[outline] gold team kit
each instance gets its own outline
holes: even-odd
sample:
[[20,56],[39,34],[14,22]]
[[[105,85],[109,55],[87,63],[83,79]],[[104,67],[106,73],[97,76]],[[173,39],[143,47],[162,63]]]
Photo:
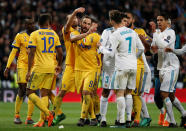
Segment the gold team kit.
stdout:
[[52,30],[47,28],[45,29],[42,28],[38,30],[33,32],[30,36],[29,45],[28,43],[28,48],[36,48],[36,50],[34,58],[34,63],[32,68],[30,80],[29,80],[27,88],[34,90],[40,89],[41,87],[47,89],[51,89],[55,75],[55,70],[57,62],[56,61],[56,48],[61,47],[61,44],[58,35]]
[[[77,90],[78,94],[79,93],[83,90],[86,90],[90,92],[94,91],[97,86],[96,86],[98,79],[100,70],[99,72],[98,72],[100,65],[100,57],[98,56],[97,49],[97,43],[98,43],[100,39],[100,35],[96,33],[91,33],[93,34],[90,34],[84,38],[80,40],[75,43],[76,47],[75,45],[75,83]],[[81,34],[77,31],[75,31],[70,34],[72,35],[77,35]]]
[[[27,48],[30,36],[28,35],[26,31],[21,31],[23,32],[18,33],[15,38],[14,42],[12,43],[12,47],[15,48],[19,49],[19,56],[17,62],[17,83],[27,83],[26,81],[26,77],[28,65],[28,48]],[[10,67],[10,64],[7,64],[7,67]]]

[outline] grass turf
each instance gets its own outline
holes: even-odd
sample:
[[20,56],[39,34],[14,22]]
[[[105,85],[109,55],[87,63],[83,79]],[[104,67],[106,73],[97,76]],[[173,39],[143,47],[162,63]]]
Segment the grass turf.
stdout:
[[[27,110],[27,104],[25,103],[24,102],[21,108],[21,113],[20,113],[23,124],[19,125],[15,125],[13,122],[14,116],[14,103],[2,103],[1,101],[0,106],[0,131],[27,131],[25,130],[32,131],[54,131],[58,130],[75,131],[84,131],[82,130],[91,131],[109,131],[122,130],[129,131],[127,130],[134,131],[132,130],[139,131],[143,131],[147,130],[156,131],[167,131],[167,130],[171,131],[176,130],[176,131],[181,130],[185,130],[182,128],[172,128],[162,127],[157,124],[159,113],[159,112],[155,104],[147,104],[150,115],[152,119],[151,125],[150,127],[142,128],[132,128],[128,129],[116,128],[109,128],[109,126],[105,128],[97,127],[83,126],[85,127],[77,127],[76,124],[80,116],[80,104],[78,103],[63,103],[62,108],[67,117],[61,124],[64,125],[64,128],[60,129],[59,130],[58,126],[47,128],[49,127],[44,127],[40,128],[32,127],[32,125],[25,125],[24,122],[26,118]],[[114,103],[109,103],[107,115],[107,123],[110,125],[114,125],[114,123],[116,116],[116,104]],[[39,118],[39,110],[35,107],[34,113],[32,119],[36,122]],[[175,118],[179,126],[181,114],[174,108],[174,110]],[[186,109],[186,103],[182,104]]]

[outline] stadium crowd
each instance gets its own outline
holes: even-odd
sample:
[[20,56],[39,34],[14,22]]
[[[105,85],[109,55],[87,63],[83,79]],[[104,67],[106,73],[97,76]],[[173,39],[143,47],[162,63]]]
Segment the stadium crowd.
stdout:
[[[100,23],[98,31],[101,33],[105,28],[109,27],[109,22],[107,14],[110,9],[131,10],[136,16],[136,20],[135,25],[144,28],[148,35],[153,35],[149,33],[149,24],[148,24],[151,20],[155,20],[159,11],[166,11],[169,15],[172,20],[172,27],[176,32],[176,44],[175,48],[181,48],[186,42],[186,11],[185,7],[186,3],[184,0],[127,0],[105,0],[101,1],[97,0],[57,0],[53,1],[47,0],[39,0],[41,1],[33,0],[1,0],[0,5],[0,73],[1,83],[0,87],[16,87],[15,81],[16,63],[12,64],[13,72],[9,72],[11,73],[10,77],[6,78],[2,75],[7,62],[9,54],[11,50],[11,43],[13,42],[15,35],[23,29],[23,19],[28,16],[32,16],[36,21],[40,13],[48,12],[52,14],[53,19],[52,28],[57,32],[60,37],[62,43],[61,29],[65,23],[67,14],[71,13],[76,7],[82,6],[86,8],[86,14],[96,18]],[[178,81],[184,83],[181,83],[181,87],[186,87],[186,55],[181,55],[183,56],[179,57],[181,66],[180,67],[180,72]],[[150,52],[146,52],[148,63],[153,71],[152,57]],[[63,46],[64,50],[66,48]]]

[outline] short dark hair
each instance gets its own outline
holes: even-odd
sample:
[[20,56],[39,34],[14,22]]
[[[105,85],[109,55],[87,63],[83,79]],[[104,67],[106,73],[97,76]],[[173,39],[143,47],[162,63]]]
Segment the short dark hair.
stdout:
[[126,11],[125,12],[126,15],[127,13],[131,14],[134,19],[135,15],[132,11],[128,10]]
[[109,19],[114,21],[118,24],[121,23],[122,17],[121,12],[117,10],[110,10],[109,13]]
[[97,19],[98,18],[91,18],[92,22],[93,24],[93,22],[98,24],[99,23]]
[[123,12],[121,12],[121,18],[123,19],[124,18],[128,18],[128,16]]
[[169,19],[169,15],[168,17],[167,13],[164,12],[160,12],[158,15],[158,16],[162,16],[165,20],[168,20]]
[[48,21],[50,25],[52,22],[52,18],[50,14],[48,13],[43,13],[45,14],[41,14],[39,17],[39,20],[38,21],[39,25],[43,26],[44,25],[45,25]]
[[85,15],[80,19],[83,20],[85,18],[90,19],[92,24],[92,19],[90,16],[86,15]]

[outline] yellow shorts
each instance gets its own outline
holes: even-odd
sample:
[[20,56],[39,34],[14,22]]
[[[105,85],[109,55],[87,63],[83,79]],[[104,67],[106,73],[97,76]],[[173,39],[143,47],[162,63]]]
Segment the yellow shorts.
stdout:
[[144,66],[137,66],[136,80],[136,86],[135,90],[132,91],[132,95],[141,95],[142,83],[143,83],[144,71]]
[[36,90],[44,88],[45,89],[51,90],[52,85],[54,78],[54,73],[40,73],[32,72],[30,79],[27,84],[27,88],[31,89],[32,90]]
[[97,86],[96,86],[98,82],[97,83],[98,78],[98,74],[97,71],[75,71],[75,85],[77,89],[77,93],[80,93],[84,90],[86,90],[90,92],[93,92]]
[[21,68],[17,68],[17,83],[27,83],[26,79],[27,69]]
[[62,79],[62,85],[60,90],[64,90],[68,92],[75,92],[75,76],[74,67],[70,66],[66,66],[65,69]]

